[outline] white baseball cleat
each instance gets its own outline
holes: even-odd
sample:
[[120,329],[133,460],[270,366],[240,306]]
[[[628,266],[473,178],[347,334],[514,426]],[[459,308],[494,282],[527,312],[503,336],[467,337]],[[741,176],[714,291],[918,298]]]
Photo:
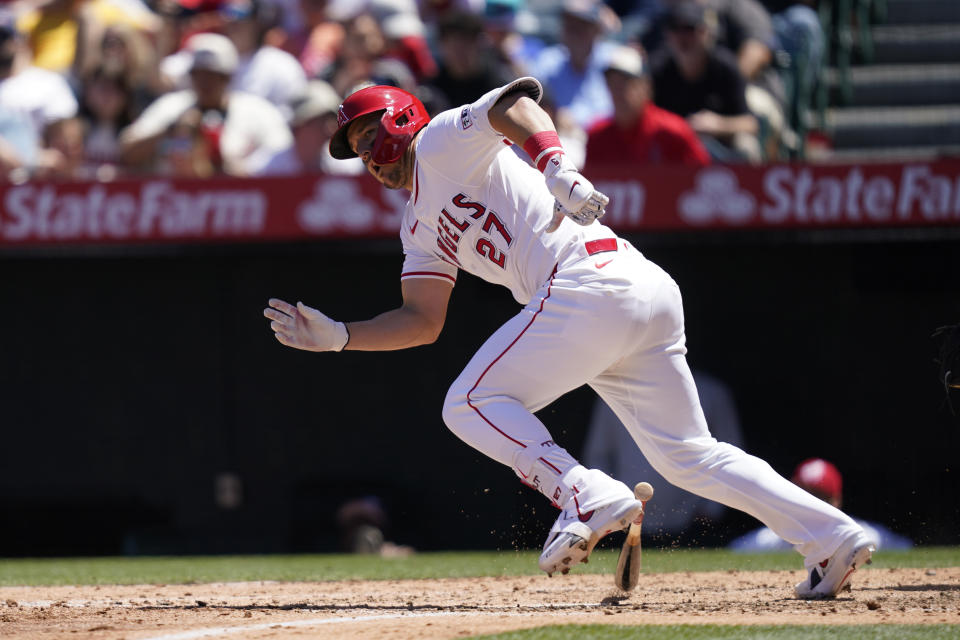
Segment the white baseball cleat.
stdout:
[[608,504],[582,514],[575,509],[564,509],[554,524],[548,536],[539,559],[539,567],[550,576],[558,571],[564,574],[568,573],[571,567],[581,562],[587,562],[590,554],[597,543],[609,533],[626,529],[643,512],[643,505],[627,489],[626,494],[618,497]]
[[799,598],[810,599],[833,597],[849,584],[849,580],[854,571],[863,565],[871,563],[872,554],[876,549],[876,544],[861,532],[847,539],[831,557],[821,562],[815,562],[807,567],[809,577],[795,586],[795,593]]

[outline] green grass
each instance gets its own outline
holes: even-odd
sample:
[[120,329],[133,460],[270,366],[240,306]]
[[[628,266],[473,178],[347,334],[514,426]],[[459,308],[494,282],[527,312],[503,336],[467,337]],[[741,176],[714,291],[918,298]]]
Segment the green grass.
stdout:
[[[298,555],[74,558],[28,559],[0,559],[0,586],[27,585],[164,584],[272,580],[281,581],[324,581],[354,579],[391,579],[444,578],[538,574],[536,550],[511,552],[449,552],[421,553],[405,558],[388,559],[361,555]],[[687,571],[768,570],[801,570],[801,557],[795,552],[763,554],[737,554],[723,550],[670,550],[646,549],[643,558],[643,571],[651,573]],[[931,567],[960,566],[960,547],[926,547],[908,551],[878,553],[873,564],[874,568]],[[605,549],[594,552],[589,564],[576,568],[580,573],[613,573],[616,563],[617,549]]]
[[486,640],[567,640],[572,637],[581,640],[725,640],[810,640],[829,639],[858,640],[953,640],[960,636],[960,625],[855,625],[851,626],[789,625],[776,626],[766,625],[748,626],[726,625],[660,625],[642,626],[592,625],[563,625],[528,629],[492,635],[474,636]]

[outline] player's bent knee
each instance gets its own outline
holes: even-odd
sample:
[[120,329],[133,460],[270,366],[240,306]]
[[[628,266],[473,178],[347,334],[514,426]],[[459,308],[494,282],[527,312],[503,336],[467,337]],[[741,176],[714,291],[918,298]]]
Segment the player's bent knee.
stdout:
[[453,384],[448,391],[444,401],[442,412],[442,418],[447,427],[455,434],[460,435],[460,432],[466,427],[465,420],[468,409],[468,400],[466,392],[460,389],[457,384]]

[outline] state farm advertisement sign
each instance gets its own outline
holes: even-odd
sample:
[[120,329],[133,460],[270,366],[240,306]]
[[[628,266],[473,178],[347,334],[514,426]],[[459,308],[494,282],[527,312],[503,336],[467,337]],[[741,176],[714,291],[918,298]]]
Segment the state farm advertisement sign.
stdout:
[[882,165],[772,165],[761,167],[712,166],[695,171],[661,168],[631,172],[619,168],[610,178],[599,178],[594,182],[612,198],[604,221],[614,228],[628,230],[670,230],[722,228],[804,228],[955,225],[960,225],[960,160],[938,162]]
[[323,176],[300,176],[295,178],[188,180],[152,180],[105,183],[28,183],[0,188],[0,245],[66,243],[107,243],[294,240],[321,237],[395,235],[407,192],[389,192],[370,180]]
[[[0,186],[0,246],[63,244],[224,242],[306,240],[317,238],[390,236],[396,234],[408,192],[384,190],[369,177],[301,176],[291,178],[188,180],[145,179],[104,183],[30,183]],[[807,228],[960,225],[960,160],[878,165],[773,165],[761,167],[712,166],[699,170],[671,167],[613,167],[590,177],[611,199],[604,222],[615,229],[627,231],[750,228]]]

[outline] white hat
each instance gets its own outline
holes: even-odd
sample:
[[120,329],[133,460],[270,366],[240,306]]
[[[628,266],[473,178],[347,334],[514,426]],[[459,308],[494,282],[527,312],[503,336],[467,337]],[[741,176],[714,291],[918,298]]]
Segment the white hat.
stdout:
[[416,13],[398,12],[384,18],[381,24],[381,28],[387,38],[395,40],[408,36],[419,37],[425,36],[425,28],[423,22]]
[[228,38],[222,35],[211,33],[200,33],[191,37],[187,43],[187,47],[192,53],[192,59],[191,70],[198,69],[206,70],[226,75],[232,75],[238,66],[238,54],[236,48]]
[[324,114],[336,114],[340,103],[342,100],[330,84],[322,80],[311,80],[307,85],[305,92],[293,100],[291,105],[293,112],[290,125],[297,126]]
[[638,78],[643,77],[647,72],[643,57],[637,49],[629,46],[618,46],[611,52],[604,70],[606,71],[613,70]]

